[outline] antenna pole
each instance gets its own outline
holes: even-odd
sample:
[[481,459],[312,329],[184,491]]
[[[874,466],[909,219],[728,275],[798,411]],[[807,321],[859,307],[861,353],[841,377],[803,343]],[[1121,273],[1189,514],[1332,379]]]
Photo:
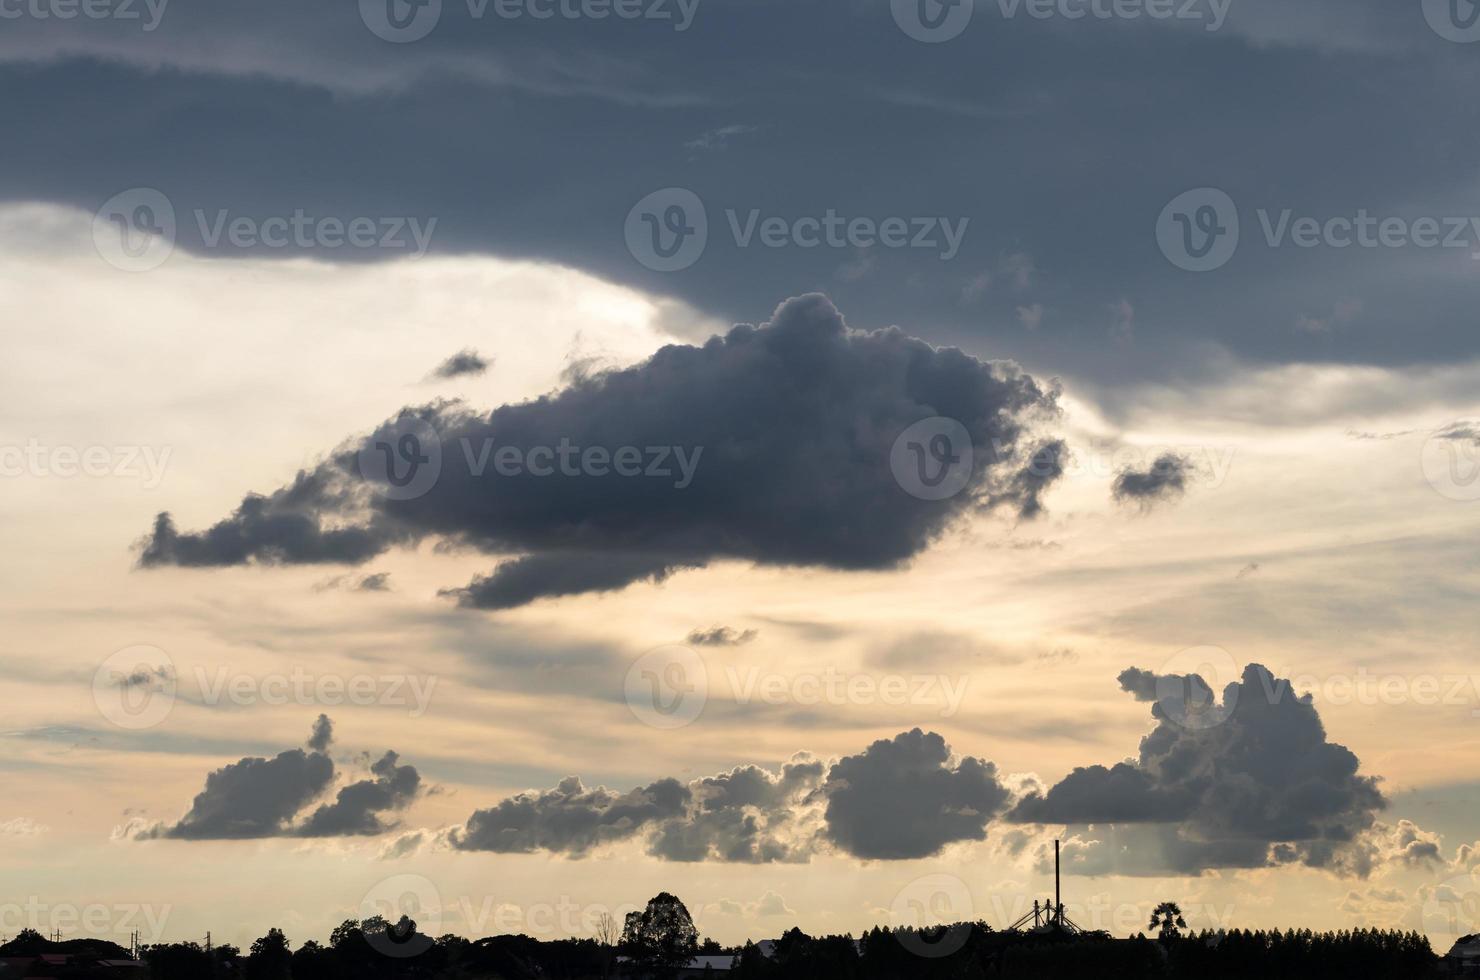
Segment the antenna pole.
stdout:
[[1055,923],[1061,925],[1062,915],[1062,909],[1060,885],[1060,842],[1056,838],[1055,843],[1055,912],[1054,919]]

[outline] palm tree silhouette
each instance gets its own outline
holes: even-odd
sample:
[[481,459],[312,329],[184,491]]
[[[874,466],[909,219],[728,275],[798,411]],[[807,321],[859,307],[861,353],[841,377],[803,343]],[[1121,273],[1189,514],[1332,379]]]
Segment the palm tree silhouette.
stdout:
[[1187,925],[1181,909],[1175,902],[1163,902],[1154,909],[1152,913],[1149,926],[1150,930],[1159,930],[1161,942],[1168,943],[1180,937],[1179,929],[1185,929]]

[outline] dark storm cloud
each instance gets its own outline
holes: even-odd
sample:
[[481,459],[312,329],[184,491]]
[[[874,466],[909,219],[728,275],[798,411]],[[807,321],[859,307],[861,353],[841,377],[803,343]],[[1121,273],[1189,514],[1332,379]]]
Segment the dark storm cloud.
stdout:
[[828,797],[826,816],[828,838],[843,850],[858,857],[870,859],[910,859],[931,856],[951,842],[985,839],[987,824],[1004,808],[1009,796],[992,763],[966,757],[951,765],[950,751],[941,736],[916,729],[888,741],[877,741],[861,754],[842,759],[830,769],[823,789]]
[[415,767],[399,764],[399,755],[390,750],[370,767],[370,777],[341,787],[334,801],[321,805],[295,824],[306,807],[326,792],[335,780],[336,766],[326,753],[333,742],[333,722],[324,714],[315,719],[307,750],[291,749],[272,758],[248,757],[209,773],[204,790],[196,796],[189,811],[175,825],[134,823],[125,834],[139,840],[158,839],[204,840],[373,835],[392,829],[396,824],[383,821],[380,814],[405,808],[415,797],[422,781]]
[[486,372],[492,363],[482,357],[475,349],[467,348],[453,355],[437,367],[433,373],[433,377],[439,379],[451,379],[464,376],[480,375]]
[[[469,607],[504,609],[545,597],[617,589],[723,559],[853,570],[896,568],[922,551],[959,519],[982,507],[1007,507],[1028,518],[1041,511],[1040,495],[1062,471],[1062,443],[1032,443],[1036,429],[1055,420],[1057,393],[1009,364],[983,362],[953,349],[936,349],[897,330],[853,332],[826,298],[813,294],[785,302],[764,326],[742,325],[700,347],[670,345],[636,367],[592,374],[551,395],[480,416],[452,402],[415,408],[268,496],[248,496],[232,516],[199,533],[181,533],[165,513],[141,549],[143,567],[364,561],[390,547],[433,537],[497,554],[522,553],[452,594]],[[921,500],[897,483],[891,464],[896,441],[911,424],[940,416],[960,422],[977,452],[964,492],[943,501]],[[439,475],[421,496],[398,500],[383,479],[362,476],[360,451],[399,444],[410,430],[434,433],[441,448]],[[531,473],[537,448],[570,450],[548,476]],[[531,468],[498,472],[500,449],[527,453]],[[599,468],[584,452],[600,449]]]
[[1191,460],[1173,453],[1164,453],[1155,460],[1147,470],[1141,471],[1126,469],[1119,474],[1113,483],[1112,494],[1117,501],[1138,503],[1145,507],[1160,501],[1172,500],[1184,494],[1194,470]]
[[[1045,794],[1030,793],[1008,814],[1012,821],[1095,826],[1100,854],[1076,854],[1075,861],[1125,873],[1194,873],[1216,867],[1259,867],[1296,862],[1315,867],[1362,872],[1353,863],[1386,803],[1375,778],[1359,774],[1359,759],[1346,747],[1330,742],[1312,702],[1259,665],[1251,665],[1216,697],[1201,677],[1165,676],[1133,668],[1121,675],[1122,688],[1151,705],[1157,728],[1143,739],[1137,761],[1077,769]],[[1117,832],[1105,835],[1105,824]]]
[[738,630],[728,626],[717,626],[707,629],[696,629],[690,632],[686,638],[686,642],[691,645],[725,647],[743,645],[752,641],[758,636],[758,631],[754,629]]
[[860,754],[827,763],[802,753],[775,771],[752,765],[686,783],[665,779],[623,795],[604,788],[587,789],[576,776],[566,778],[553,790],[521,793],[475,813],[450,839],[457,849],[511,852],[545,851],[579,857],[604,844],[640,839],[651,856],[677,862],[804,863],[820,852],[837,851],[865,859],[893,860],[925,857],[956,841],[984,840],[988,823],[1001,811],[1009,797],[992,764],[967,757],[955,762],[941,736],[916,730],[874,744]]
[[312,837],[358,835],[376,835],[394,828],[395,824],[383,822],[380,813],[402,809],[414,799],[421,783],[419,774],[412,765],[399,765],[399,754],[389,750],[371,766],[372,778],[354,782],[340,789],[334,802],[324,804],[317,808],[295,832],[298,836]]

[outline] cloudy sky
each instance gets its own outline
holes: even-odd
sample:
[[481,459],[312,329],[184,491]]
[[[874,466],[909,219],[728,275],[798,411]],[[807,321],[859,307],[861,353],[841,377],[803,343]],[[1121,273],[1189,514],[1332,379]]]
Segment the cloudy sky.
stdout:
[[488,0],[219,3],[0,1],[0,298],[4,665],[0,678],[0,935],[23,928],[245,943],[277,924],[298,944],[351,917],[409,907],[428,932],[590,935],[596,919],[672,889],[720,941],[975,917],[1003,927],[1051,890],[1052,840],[1063,838],[1069,914],[1083,926],[1134,933],[1158,900],[1178,899],[1195,927],[1403,925],[1447,944],[1480,928],[1480,668],[1475,668],[1480,350],[1472,324],[1480,267],[1479,25],[1467,0],[957,0]]

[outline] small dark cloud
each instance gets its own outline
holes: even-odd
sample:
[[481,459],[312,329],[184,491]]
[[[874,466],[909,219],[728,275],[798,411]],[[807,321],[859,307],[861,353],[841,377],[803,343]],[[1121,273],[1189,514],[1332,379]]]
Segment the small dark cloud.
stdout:
[[326,753],[333,740],[333,722],[326,714],[320,714],[314,723],[308,746],[313,752]]
[[578,777],[570,776],[548,791],[522,793],[504,800],[493,807],[476,811],[452,840],[456,849],[520,854],[544,850],[579,857],[598,846],[628,839],[645,830],[651,824],[683,813],[692,795],[687,787],[671,777],[621,795],[601,787],[587,790]]
[[441,363],[433,372],[432,377],[443,381],[459,377],[480,375],[486,372],[493,362],[484,358],[471,348],[465,348]]
[[716,626],[709,629],[696,629],[690,632],[686,638],[688,644],[697,646],[728,647],[743,645],[753,641],[758,635],[758,630],[754,629],[737,630],[728,626]]
[[1115,500],[1122,503],[1137,503],[1146,509],[1157,503],[1176,499],[1185,493],[1194,470],[1190,460],[1174,453],[1164,453],[1153,462],[1149,469],[1142,471],[1127,468],[1117,476],[1112,487],[1112,493]]
[[380,813],[404,809],[415,797],[421,783],[419,774],[412,765],[399,765],[399,754],[388,750],[371,768],[371,778],[354,782],[340,789],[334,802],[320,805],[295,832],[299,836],[311,837],[356,835],[363,836],[376,835],[395,828],[396,824],[382,820]]
[[346,574],[334,576],[317,583],[312,587],[314,592],[319,593],[335,590],[344,590],[366,592],[386,592],[391,591],[389,572],[379,572],[361,576]]
[[304,819],[299,819],[304,809],[328,790],[335,781],[336,769],[327,752],[333,741],[333,723],[322,713],[315,721],[306,748],[284,751],[273,758],[247,757],[209,773],[205,787],[195,798],[188,812],[176,824],[136,822],[123,832],[134,839],[212,840],[372,835],[394,828],[395,824],[383,820],[380,814],[405,808],[416,796],[421,780],[414,766],[400,765],[397,753],[388,750],[370,769],[370,777],[342,786],[333,802],[322,804]]

